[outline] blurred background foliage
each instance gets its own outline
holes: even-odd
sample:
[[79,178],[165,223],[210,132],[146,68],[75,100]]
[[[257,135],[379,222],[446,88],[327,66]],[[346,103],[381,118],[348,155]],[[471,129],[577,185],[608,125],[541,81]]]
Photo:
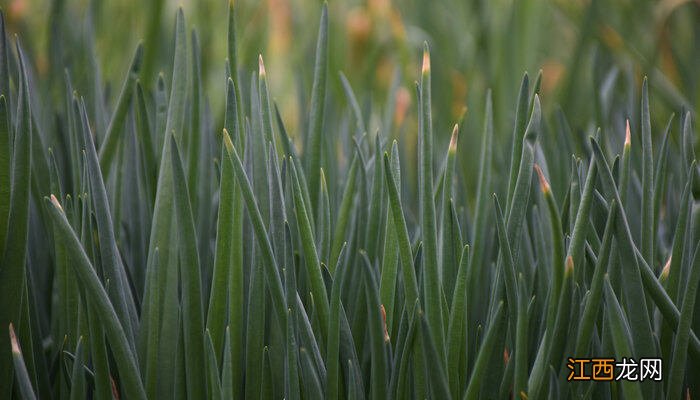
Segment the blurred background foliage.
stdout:
[[[433,53],[433,112],[438,146],[446,146],[452,124],[464,118],[463,137],[478,143],[485,93],[490,88],[493,92],[497,148],[509,150],[515,101],[522,74],[527,70],[533,82],[541,70],[540,92],[548,122],[562,123],[557,110],[562,110],[575,137],[586,138],[599,125],[621,149],[625,118],[630,118],[634,132],[639,132],[637,100],[643,75],[650,76],[653,135],[659,138],[671,112],[690,111],[694,118],[700,109],[700,1],[667,0],[657,1],[635,0],[468,0],[357,0],[329,2],[330,48],[329,112],[349,114],[339,72],[343,72],[356,92],[371,135],[386,125],[381,121],[391,115],[404,152],[414,152],[417,131],[414,81],[419,77],[421,43],[428,40]],[[169,83],[172,54],[173,17],[177,6],[184,6],[189,28],[198,31],[202,49],[202,75],[217,130],[224,116],[227,0],[172,1],[168,0],[131,1],[121,0],[0,0],[7,15],[9,31],[20,34],[39,80],[55,87],[52,92],[61,96],[65,64],[69,66],[75,89],[85,96],[104,96],[112,104],[138,41],[144,41],[146,51],[141,83],[152,88],[160,71]],[[301,137],[313,70],[313,57],[320,1],[308,0],[236,0],[238,19],[239,78],[257,69],[257,57],[262,48],[273,96],[292,136]],[[477,167],[476,150],[459,156],[463,171]],[[100,75],[70,67],[91,65],[87,60],[96,60]],[[507,168],[508,153],[495,154],[496,164]],[[477,175],[464,173],[468,188]],[[577,154],[584,152],[575,139],[572,150]]]

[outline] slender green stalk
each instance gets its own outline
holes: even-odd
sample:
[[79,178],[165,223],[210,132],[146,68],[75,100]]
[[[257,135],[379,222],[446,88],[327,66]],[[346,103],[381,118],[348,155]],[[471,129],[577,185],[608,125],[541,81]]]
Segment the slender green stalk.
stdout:
[[[230,224],[232,225],[230,237],[222,234],[221,239],[229,241],[231,253],[229,257],[230,265],[228,279],[228,321],[230,333],[230,345],[229,352],[232,364],[231,373],[231,385],[237,396],[241,391],[243,384],[243,369],[245,326],[244,312],[245,314],[244,253],[243,233],[244,229],[244,207],[241,186],[235,178],[231,183],[233,192],[232,209]],[[222,163],[230,162],[233,168],[233,162],[230,149],[233,149],[233,141],[237,139],[242,146],[241,126],[238,122],[237,112],[236,88],[232,79],[227,79],[227,107],[225,123],[226,127],[223,133]],[[223,183],[224,166],[222,170],[222,179],[220,191],[221,201],[226,201]],[[229,136],[229,131],[234,135],[234,139]],[[215,248],[215,264],[217,260]],[[232,169],[234,176],[236,171]],[[222,254],[222,258],[227,258]]]
[[[168,244],[173,243],[173,178],[171,150],[172,146],[166,139],[173,135],[178,142],[183,137],[184,113],[186,102],[187,80],[187,57],[184,13],[181,8],[177,13],[175,27],[175,47],[171,90],[167,108],[163,110],[157,110],[164,118],[163,122],[156,121],[156,136],[161,147],[161,153],[149,243],[147,265],[153,265],[152,259],[156,248],[160,248],[159,259],[161,273],[157,275],[157,288],[159,292],[161,320],[160,326],[149,326],[149,329],[158,329],[160,351],[158,366],[159,396],[171,397],[174,384],[172,366],[175,365],[176,355],[173,351],[176,347],[176,335],[172,334],[179,329],[176,324],[177,308],[177,290],[178,270],[176,261],[177,257],[177,248]],[[165,96],[164,81],[159,79],[158,92]],[[143,68],[148,68],[148,57],[145,58]],[[159,95],[155,101],[160,101]]]
[[271,105],[269,99],[269,95],[266,72],[263,60],[262,55],[259,55],[259,64],[258,85],[260,108],[262,123],[262,129],[265,141],[272,144],[273,148],[276,148],[276,146],[272,129]]
[[[359,167],[359,161],[356,154],[352,160],[341,202],[335,225],[335,229],[333,235],[329,264],[333,269],[337,263],[339,254],[346,237],[345,235],[350,218],[351,208],[356,194],[356,190],[355,186],[357,171]],[[331,273],[335,273],[332,268]]]
[[[256,203],[251,186],[235,146],[230,140],[224,142],[227,153],[232,156],[233,168],[237,181],[241,189],[243,199],[250,215],[254,233],[259,246],[261,250],[262,260],[267,281],[270,288],[275,313],[280,323],[286,321],[286,305],[284,293],[278,267],[261,214]],[[224,134],[224,139],[228,136]]]
[[365,293],[367,305],[368,323],[370,327],[369,338],[370,342],[371,360],[370,392],[372,397],[380,399],[386,398],[386,372],[388,364],[386,357],[386,352],[389,340],[381,313],[381,305],[379,302],[378,289],[372,266],[365,251],[360,250],[364,268],[365,288]]
[[311,292],[314,298],[318,313],[319,323],[321,327],[322,337],[327,337],[328,333],[327,330],[329,322],[329,303],[326,290],[321,273],[321,267],[316,248],[310,221],[307,215],[303,197],[298,177],[298,172],[289,158],[292,168],[294,201],[297,218],[304,254],[306,261],[307,272],[311,286]]
[[223,399],[222,387],[219,378],[219,371],[214,348],[208,329],[205,335],[206,349],[207,383],[207,391],[212,399]]
[[326,381],[326,397],[331,400],[339,399],[339,370],[340,364],[338,359],[340,348],[340,310],[342,306],[341,301],[341,282],[342,270],[336,272],[331,291],[330,314],[330,318],[328,332],[326,359],[327,370]]
[[265,281],[260,261],[251,272],[247,319],[246,324],[245,369],[248,373],[245,374],[245,398],[260,398],[262,391],[262,372],[263,364],[262,353],[264,345],[264,329],[265,319],[264,314],[265,296]]
[[390,211],[388,209],[385,220],[385,231],[380,282],[380,300],[386,311],[386,323],[390,334],[392,333],[395,315],[399,313],[395,309],[395,304],[397,284],[397,276],[399,259],[398,248],[398,239],[395,225]]
[[421,335],[423,343],[424,358],[428,362],[426,366],[427,369],[426,374],[429,378],[432,398],[448,399],[452,399],[450,392],[447,378],[440,355],[432,338],[431,331],[426,319],[421,316]]
[[298,369],[298,344],[294,332],[294,315],[291,308],[288,309],[287,322],[287,342],[285,364],[285,390],[286,398],[292,400],[296,400],[300,399],[300,393]]
[[368,254],[372,258],[376,257],[379,251],[379,242],[381,235],[381,225],[383,214],[383,208],[385,204],[384,186],[385,186],[382,157],[382,146],[380,136],[376,134],[375,139],[373,162],[374,172],[372,178],[371,195],[370,199],[369,222],[366,227],[365,236],[365,247],[367,248]]
[[547,316],[548,326],[551,327],[555,320],[557,312],[558,300],[561,294],[563,282],[564,268],[564,248],[562,226],[559,210],[554,199],[549,183],[545,177],[539,165],[535,164],[534,168],[538,176],[540,184],[540,189],[546,202],[549,213],[552,247],[552,282],[550,290],[547,312]]
[[27,400],[32,400],[37,398],[32,387],[31,381],[20,349],[18,340],[15,334],[14,328],[12,322],[9,325],[9,338],[10,338],[15,377],[18,384],[19,390],[23,398]]
[[493,352],[496,341],[500,332],[503,327],[502,323],[503,303],[500,301],[496,309],[490,325],[485,335],[477,356],[466,391],[461,399],[465,400],[469,400],[478,398],[484,374],[487,372],[488,362]]
[[[473,228],[471,234],[473,238],[483,238],[487,236],[489,227],[488,227],[490,204],[492,200],[488,197],[493,193],[491,181],[492,177],[493,149],[493,117],[491,91],[488,91],[486,96],[484,121],[480,152],[479,170]],[[475,241],[467,275],[468,289],[468,303],[476,305],[479,294],[483,292],[478,283],[483,281],[485,275],[488,271],[488,264],[485,259],[488,249],[484,240]]]
[[[405,304],[415,304],[418,300],[418,286],[415,271],[413,265],[413,255],[408,235],[406,222],[400,200],[399,183],[393,172],[388,153],[384,152],[385,175],[389,193],[390,209],[392,216],[398,239],[399,253],[404,284],[404,290],[406,298]],[[396,142],[392,147],[392,160],[395,153],[398,158],[398,151],[395,152],[396,146]],[[398,162],[393,165],[398,167]]]
[[[630,336],[631,328],[628,324],[623,310],[616,297],[609,280],[606,275],[605,284],[605,297],[608,308],[607,318],[611,333],[615,352],[616,359],[629,360],[635,354],[632,349]],[[640,384],[636,381],[630,380],[622,380],[621,385],[625,398],[635,398],[639,399],[643,398]]]
[[[17,116],[16,117],[17,125],[14,136],[14,149],[11,159],[11,183],[9,209],[9,215],[3,215],[2,219],[8,218],[4,224],[8,230],[5,235],[4,252],[1,259],[0,270],[0,303],[4,306],[0,307],[0,326],[5,326],[20,320],[21,299],[26,288],[26,265],[29,228],[30,190],[32,157],[30,150],[32,146],[32,117],[30,107],[29,90],[22,52],[18,42],[17,49],[19,56],[20,81]],[[12,372],[9,337],[0,334],[0,382],[12,382]],[[11,398],[11,385],[3,385],[0,389],[0,398]]]
[[625,139],[623,146],[623,151],[621,161],[621,167],[619,181],[620,199],[626,204],[630,179],[631,171],[631,130],[629,120],[626,120]]
[[[640,269],[635,252],[625,211],[621,208],[617,214],[616,223],[616,233],[617,243],[619,247],[622,272],[625,304],[629,307],[630,323],[635,332],[634,341],[635,351],[640,354],[651,355],[656,354],[642,280],[640,273]],[[600,177],[608,197],[620,204],[622,204],[608,165],[596,140],[591,137],[591,142],[594,152],[595,160],[601,173]]]
[[83,371],[84,361],[84,341],[82,336],[79,337],[74,355],[71,379],[71,389],[70,400],[80,400],[86,398],[86,385],[85,372]]
[[230,327],[227,325],[224,342],[224,354],[221,369],[221,395],[223,399],[233,398],[234,388],[233,390],[232,372],[233,366],[230,348]]
[[673,359],[670,370],[669,377],[670,381],[668,385],[667,399],[675,399],[681,397],[683,390],[684,371],[686,371],[686,363],[688,355],[688,345],[690,336],[698,285],[700,278],[700,244],[698,244],[695,249],[693,261],[683,299],[680,320],[677,332],[673,354]]
[[201,156],[201,150],[203,140],[202,129],[202,110],[203,106],[202,81],[201,48],[197,31],[193,29],[191,33],[191,69],[192,73],[191,80],[191,102],[190,123],[184,138],[184,149],[186,149],[186,160],[187,184],[190,191],[189,195],[192,209],[195,214],[198,209],[198,204],[197,181],[202,174],[200,166]]
[[447,355],[447,371],[449,378],[450,393],[453,398],[458,398],[460,393],[462,393],[462,381],[465,377],[466,372],[460,369],[460,362],[468,357],[467,340],[468,329],[467,322],[467,269],[469,261],[469,247],[467,244],[462,250],[450,312],[447,338],[448,338],[447,346],[450,350]]
[[68,253],[73,261],[72,266],[85,290],[89,301],[95,305],[106,335],[125,389],[125,394],[131,398],[140,399],[146,399],[144,388],[139,375],[139,370],[122,326],[104,288],[96,275],[95,271],[78,239],[70,225],[62,208],[55,197],[51,195],[51,199],[45,198],[46,204],[52,221],[59,234],[57,238],[66,248]]
[[515,349],[514,378],[514,393],[522,398],[524,395],[526,398],[527,388],[528,350],[528,338],[529,316],[527,311],[529,300],[526,283],[521,272],[518,276],[518,297],[516,335]]
[[148,298],[150,302],[143,307],[149,306],[151,311],[142,313],[144,316],[141,323],[141,340],[145,341],[146,348],[145,353],[145,375],[144,379],[146,392],[149,398],[157,396],[158,390],[157,384],[159,367],[158,363],[160,355],[158,351],[159,332],[156,328],[160,321],[160,311],[158,305],[160,301],[159,294],[157,287],[157,276],[161,267],[159,265],[159,248],[156,248],[152,259],[152,263],[148,268],[147,286],[146,291],[151,294]]
[[693,172],[696,166],[695,159],[691,164],[688,173],[688,178],[681,197],[681,201],[679,207],[679,213],[674,235],[671,256],[671,261],[666,289],[672,301],[676,302],[679,297],[679,289],[682,271],[682,267],[687,254],[685,250],[686,244],[686,237],[688,233],[687,227],[692,206],[691,193],[693,186],[695,174]]
[[[220,362],[220,350],[223,345],[223,336],[226,319],[221,317],[227,314],[227,296],[237,297],[242,295],[242,291],[235,291],[228,286],[237,282],[230,282],[230,276],[234,273],[232,269],[233,263],[232,257],[234,244],[232,240],[235,223],[234,219],[235,197],[233,167],[231,157],[224,149],[222,153],[222,165],[220,185],[220,198],[218,211],[217,228],[212,286],[210,293],[206,324],[207,331],[209,330],[217,358]],[[224,142],[230,142],[231,140],[226,131],[224,131]],[[229,325],[233,322],[236,327],[240,326],[241,320],[229,321]],[[243,303],[239,301],[231,305],[239,308]]]
[[302,379],[303,383],[305,398],[315,400],[319,400],[324,398],[323,390],[321,381],[315,368],[314,369],[313,361],[308,351],[304,347],[300,347],[299,351],[301,360]]
[[409,389],[409,371],[410,351],[414,346],[414,342],[416,334],[416,322],[418,307],[415,305],[410,313],[404,313],[408,323],[408,325],[406,336],[401,353],[401,357],[397,358],[398,368],[395,398],[405,398]]
[[309,152],[307,167],[311,204],[314,205],[320,189],[320,174],[323,137],[323,121],[325,112],[326,92],[328,69],[328,16],[327,3],[324,2],[322,11],[316,48],[316,59],[314,67],[314,75],[309,120],[309,130],[307,139]]
[[104,337],[104,333],[97,314],[95,307],[88,305],[87,309],[88,315],[89,335],[89,340],[95,383],[94,382],[95,396],[101,396],[101,398],[107,398],[112,397],[108,353]]
[[512,149],[511,153],[508,186],[507,206],[511,204],[511,199],[514,193],[517,177],[517,169],[521,162],[522,144],[522,139],[525,135],[527,124],[528,105],[529,85],[529,78],[526,72],[522,79],[518,97],[513,131],[511,139],[512,141]]
[[177,243],[180,250],[181,305],[183,318],[186,371],[188,397],[192,398],[198,394],[206,393],[205,361],[204,357],[205,351],[203,312],[201,293],[201,279],[200,264],[192,211],[189,200],[189,193],[186,182],[186,177],[175,138],[171,136],[170,140],[173,171],[175,216],[177,223],[178,239]]
[[331,254],[331,242],[332,238],[331,229],[331,210],[328,186],[326,179],[325,172],[321,168],[321,187],[317,222],[316,232],[318,232],[317,239],[317,247],[319,250],[319,258],[324,265],[329,265]]
[[438,264],[437,233],[436,224],[435,205],[433,195],[433,138],[431,102],[431,76],[430,55],[427,43],[424,43],[422,69],[420,87],[421,92],[420,101],[420,161],[419,165],[420,221],[424,247],[423,260],[423,289],[425,301],[425,316],[429,323],[433,339],[441,360],[445,360],[444,331],[442,320],[441,299],[440,289],[441,285]]
[[615,219],[616,221],[617,204],[614,200],[611,204],[604,232],[602,244],[599,252],[588,294],[580,322],[574,355],[579,356],[585,355],[588,348],[596,319],[602,298],[604,278],[607,273],[607,267],[610,259]]
[[[597,168],[595,162],[590,162],[580,201],[576,215],[571,237],[566,255],[571,256],[575,263],[582,263],[582,255],[584,248],[588,226],[590,219],[594,193],[594,188],[597,175]],[[548,205],[549,208],[549,200]]]
[[641,225],[642,229],[641,236],[641,250],[646,260],[653,263],[654,225],[654,168],[649,107],[648,81],[645,76],[643,83],[642,90],[641,119],[642,135],[642,194],[641,198],[642,206]]
[[455,253],[460,250],[453,248],[454,243],[453,238],[454,230],[452,229],[450,216],[453,197],[453,182],[459,127],[455,123],[453,129],[447,154],[440,210],[440,228],[440,276],[444,286],[446,296],[451,296],[456,272],[455,266],[458,264]]
[[125,125],[127,114],[129,110],[135,87],[143,59],[143,47],[140,43],[134,55],[129,69],[118,98],[116,108],[104,135],[104,140],[99,149],[99,161],[103,176],[108,177],[111,170],[119,143],[120,136]]
[[564,279],[561,293],[559,298],[556,318],[554,326],[550,350],[550,363],[556,371],[560,368],[560,362],[563,358],[565,342],[571,319],[570,313],[574,287],[573,280],[574,266],[572,257],[567,257],[565,264]]
[[[227,29],[227,56],[231,71],[231,78],[236,81],[238,80],[238,75],[239,61],[236,29],[237,23],[237,10],[234,0],[228,0],[228,9],[227,20],[228,24]],[[236,120],[238,125],[243,125],[244,117],[242,101],[242,98],[239,85],[236,85],[235,90]]]
[[519,255],[518,246],[528,202],[529,198],[532,173],[534,162],[535,144],[541,128],[541,109],[539,96],[535,95],[532,113],[523,138],[522,151],[519,170],[510,206],[506,211],[506,220],[508,232],[508,239],[513,245],[513,255],[516,259]]
[[498,234],[503,270],[502,272],[506,290],[506,305],[508,312],[508,317],[511,329],[515,332],[517,316],[517,298],[518,292],[516,280],[516,273],[510,243],[507,237],[506,229],[502,210],[496,195],[494,193],[494,206],[496,213],[496,222]]
[[108,293],[127,335],[131,347],[135,350],[134,327],[136,323],[136,309],[130,292],[127,288],[126,276],[117,245],[115,234],[110,213],[110,208],[106,190],[91,132],[87,118],[87,113],[84,102],[80,101],[80,105],[74,101],[74,106],[78,109],[82,122],[82,129],[88,165],[87,170],[91,190],[90,192],[95,212],[98,238],[100,245],[99,249],[104,282],[110,282]]

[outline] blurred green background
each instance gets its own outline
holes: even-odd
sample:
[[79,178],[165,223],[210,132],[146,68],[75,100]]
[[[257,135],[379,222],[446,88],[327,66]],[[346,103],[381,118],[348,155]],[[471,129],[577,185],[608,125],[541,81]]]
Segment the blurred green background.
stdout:
[[[548,120],[558,122],[556,110],[563,109],[568,125],[583,138],[599,125],[614,143],[622,143],[625,118],[631,118],[633,130],[638,132],[638,95],[643,75],[650,76],[653,133],[658,138],[671,113],[686,109],[697,116],[700,90],[700,1],[588,0],[469,0],[369,0],[329,2],[331,49],[329,91],[330,110],[345,110],[346,100],[338,72],[343,70],[357,95],[371,134],[383,128],[388,113],[402,130],[392,134],[405,136],[401,147],[411,150],[416,131],[414,82],[419,75],[421,43],[426,40],[431,46],[433,65],[433,93],[436,145],[445,146],[452,126],[467,111],[462,132],[466,141],[479,135],[486,89],[493,89],[497,148],[508,149],[516,96],[523,73],[528,70],[532,83],[542,70],[540,93]],[[63,65],[67,65],[77,90],[89,98],[95,87],[105,87],[103,95],[113,102],[138,41],[145,40],[146,59],[141,78],[144,85],[152,87],[161,71],[169,82],[175,9],[184,6],[188,27],[198,32],[202,48],[202,67],[205,90],[218,130],[223,112],[228,0],[173,1],[25,0],[2,0],[10,32],[16,32],[29,50],[37,76],[56,75],[42,81],[63,85]],[[264,57],[273,96],[292,135],[299,137],[310,92],[315,42],[321,2],[309,0],[236,0],[238,19],[239,77],[246,79],[257,67],[258,52]],[[102,78],[70,67],[83,57],[99,61]],[[464,170],[476,167],[475,150],[460,158]],[[497,165],[507,163],[508,154],[496,154]],[[336,128],[327,122],[326,131]],[[575,142],[573,151],[582,153]],[[468,182],[475,174],[466,174]]]

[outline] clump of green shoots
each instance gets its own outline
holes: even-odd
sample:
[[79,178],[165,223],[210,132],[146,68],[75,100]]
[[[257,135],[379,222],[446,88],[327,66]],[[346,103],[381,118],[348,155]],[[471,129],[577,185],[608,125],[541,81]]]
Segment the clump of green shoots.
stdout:
[[[235,8],[230,3],[227,71],[221,93],[203,93],[199,39],[195,31],[188,42],[183,11],[177,12],[171,78],[141,75],[144,51],[139,45],[113,105],[90,93],[86,98],[73,86],[71,69],[45,86],[18,40],[10,41],[1,22],[0,51],[0,324],[10,331],[0,336],[0,398],[380,399],[575,398],[678,398],[699,393],[700,353],[696,300],[700,275],[700,220],[692,113],[669,120],[659,143],[653,141],[647,78],[642,81],[639,118],[626,122],[611,112],[604,129],[572,132],[561,112],[550,125],[540,97],[540,76],[532,88],[527,74],[513,103],[512,144],[503,150],[494,130],[494,115],[490,91],[486,96],[483,117],[474,115],[484,130],[469,132],[459,120],[439,125],[455,126],[445,149],[433,122],[431,56],[426,42],[416,89],[416,117],[394,127],[395,96],[367,111],[345,77],[329,71],[328,7],[322,6],[310,99],[298,131],[288,130],[270,91],[262,54],[257,73],[243,70],[237,61]],[[568,381],[570,358],[663,359],[663,381]],[[207,105],[208,96],[225,96],[224,116],[213,117]],[[337,79],[346,97],[333,99],[328,86]],[[478,157],[478,170],[464,168],[463,158]],[[417,148],[411,149],[411,132],[417,135]],[[366,129],[381,120],[376,132]]]

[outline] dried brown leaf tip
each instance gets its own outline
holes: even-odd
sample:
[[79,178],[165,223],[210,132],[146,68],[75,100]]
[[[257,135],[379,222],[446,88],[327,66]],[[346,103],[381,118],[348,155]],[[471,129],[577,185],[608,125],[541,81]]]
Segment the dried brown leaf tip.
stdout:
[[423,55],[422,68],[422,74],[426,74],[430,72],[430,66],[431,68],[430,61],[430,56],[427,44],[424,47]]
[[18,341],[17,340],[14,328],[12,323],[10,323],[9,326],[9,336],[10,336],[12,352],[15,354],[21,354],[21,352]]
[[537,173],[539,180],[541,190],[543,194],[547,194],[551,192],[550,186],[549,183],[545,177],[543,173],[543,172],[538,164],[534,164],[534,168]]
[[573,259],[571,256],[567,256],[565,264],[565,277],[569,277],[573,273],[574,265]]
[[56,198],[54,194],[51,194],[50,196],[50,200],[54,206],[60,210],[63,214],[64,211],[62,207],[57,198]]
[[628,118],[626,121],[626,129],[624,146],[628,148],[631,144],[631,132],[629,120]]
[[390,337],[388,333],[386,318],[386,311],[384,305],[380,305],[380,310],[382,318],[383,324],[384,337],[384,341],[387,343],[390,341]]
[[232,153],[233,149],[233,144],[231,140],[230,136],[227,130],[224,127],[223,131],[223,135],[222,133],[224,144],[228,153]]
[[259,55],[259,75],[261,78],[265,78],[266,76],[266,72],[262,55],[260,53]]
[[453,154],[456,152],[458,137],[458,133],[459,129],[458,124],[455,124],[453,128],[448,151]]
[[672,260],[672,256],[669,256],[669,257],[665,265],[664,266],[660,275],[660,280],[666,280],[668,277],[670,272],[670,268]]

